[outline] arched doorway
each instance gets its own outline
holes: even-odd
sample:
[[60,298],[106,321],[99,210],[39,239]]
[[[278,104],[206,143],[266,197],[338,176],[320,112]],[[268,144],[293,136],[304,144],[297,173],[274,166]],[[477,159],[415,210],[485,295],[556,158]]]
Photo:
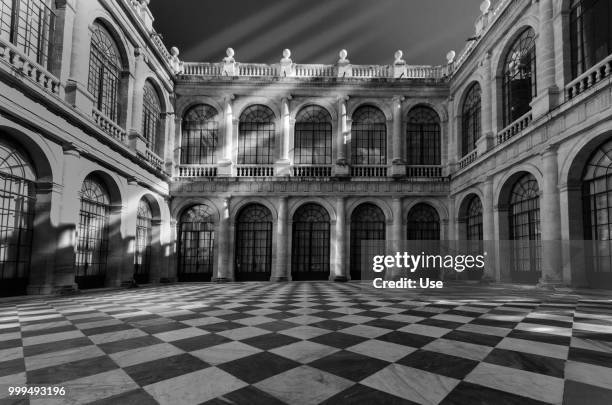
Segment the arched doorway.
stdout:
[[[465,198],[460,208],[459,222],[460,228],[460,242],[457,244],[460,250],[475,256],[483,254],[484,245],[483,240],[484,236],[483,223],[483,208],[481,199],[476,194],[471,194]],[[462,273],[457,273],[457,277],[472,280],[481,280],[484,271],[481,269],[471,269]],[[465,242],[465,249],[463,245]]]
[[356,207],[351,216],[350,233],[350,275],[352,280],[360,280],[362,277],[362,259],[361,255],[362,251],[362,241],[373,240],[377,240],[382,241],[386,240],[386,227],[385,216],[382,210],[374,204],[366,203]]
[[242,209],[237,218],[236,231],[235,277],[236,281],[265,281],[269,280],[271,276],[272,258],[272,241],[273,219],[271,212],[265,206],[258,204],[251,204]]
[[292,258],[292,280],[328,280],[330,273],[330,218],[328,213],[321,205],[310,203],[302,206],[297,210],[293,217]]
[[215,235],[214,228],[214,224],[211,207],[203,204],[193,206],[185,211],[181,216],[179,222],[179,233],[178,280],[182,282],[207,281],[211,281],[213,275]]
[[587,243],[587,256],[586,275],[588,283],[593,288],[612,288],[612,157],[612,139],[601,145],[591,156],[584,170],[582,195],[583,199],[584,239],[593,243]]
[[408,213],[407,226],[407,240],[417,241],[424,240],[440,240],[440,219],[436,210],[428,204],[421,203],[414,206]]
[[104,287],[106,278],[109,247],[109,226],[111,210],[111,201],[110,194],[103,180],[98,175],[89,175],[83,182],[80,194],[80,202],[79,223],[77,233],[76,273],[75,280],[80,289],[97,288]]
[[144,198],[139,201],[137,212],[137,221],[135,243],[136,241],[134,264],[134,280],[138,283],[148,283],[150,279],[151,253],[152,247],[153,215],[151,206]]
[[514,184],[510,195],[508,215],[510,240],[513,241],[512,248],[512,257],[511,278],[512,282],[536,284],[541,276],[541,240],[540,217],[540,199],[538,182],[532,174],[523,174]]
[[36,199],[36,189],[35,182],[37,178],[34,167],[26,153],[16,146],[3,139],[0,142],[0,296],[17,295],[25,294],[29,276],[34,226],[34,211]]

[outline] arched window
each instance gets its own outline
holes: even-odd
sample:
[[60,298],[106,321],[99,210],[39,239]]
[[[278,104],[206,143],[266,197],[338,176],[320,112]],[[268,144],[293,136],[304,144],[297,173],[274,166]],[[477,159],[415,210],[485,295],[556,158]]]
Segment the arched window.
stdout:
[[420,106],[412,109],[409,113],[407,119],[407,139],[408,165],[424,165],[428,166],[441,165],[441,129],[439,116],[435,111],[428,107]]
[[90,175],[83,182],[80,195],[80,203],[79,224],[77,232],[76,275],[76,281],[80,289],[103,287],[105,283],[107,264],[109,236],[110,202],[110,195],[103,181],[95,175]]
[[36,175],[34,168],[26,154],[19,148],[3,139],[4,135],[0,133],[0,175],[0,296],[25,294],[26,290],[32,251],[32,240],[34,228],[35,188]]
[[115,122],[119,121],[120,108],[119,97],[122,63],[118,46],[107,29],[99,23],[95,22],[92,28],[92,38],[89,65],[88,91],[94,96],[95,107],[107,117]]
[[240,118],[239,129],[238,152],[238,164],[270,164],[274,163],[275,139],[275,116],[271,109],[262,105],[255,105],[247,108],[242,114]]
[[407,240],[440,240],[440,219],[436,210],[428,204],[421,203],[413,207],[408,213],[407,226]]
[[359,108],[353,113],[351,133],[351,163],[355,165],[386,165],[387,161],[386,157],[387,153],[387,137],[386,120],[385,116],[378,108],[371,106],[364,106]]
[[153,216],[151,206],[145,199],[140,199],[137,210],[137,221],[135,242],[136,242],[135,250],[134,269],[134,280],[138,283],[146,283],[150,281],[150,273],[153,223]]
[[317,204],[310,203],[302,206],[296,211],[293,218],[292,261],[292,280],[328,280],[330,273],[330,218],[328,213],[324,208]]
[[330,115],[324,108],[317,106],[308,106],[301,109],[296,118],[295,128],[294,149],[294,163],[307,165],[314,164],[332,164],[332,120]]
[[512,189],[509,204],[509,217],[510,239],[514,241],[513,256],[512,279],[516,282],[533,283],[537,282],[541,273],[541,242],[539,195],[539,189],[537,181],[533,175],[525,174],[515,183]]
[[462,110],[462,152],[464,156],[476,149],[476,143],[481,135],[481,88],[478,83],[474,83],[469,89],[465,98]]
[[236,281],[265,281],[270,279],[271,274],[272,252],[272,238],[273,220],[270,211],[262,205],[258,204],[252,204],[243,208],[237,218],[236,227],[236,254],[235,269]]
[[504,63],[502,92],[503,94],[503,120],[504,128],[531,110],[530,104],[532,100],[536,95],[536,62],[535,33],[533,29],[527,27],[519,36],[515,41],[506,55]]
[[211,106],[203,104],[192,108],[185,114],[182,124],[182,133],[180,162],[185,165],[194,164],[207,164],[212,165],[217,163],[216,150],[218,141],[219,123],[219,118],[217,110]]
[[570,13],[570,33],[572,78],[576,78],[612,53],[612,3],[608,0],[571,0]]
[[474,241],[483,240],[483,210],[482,203],[479,197],[473,194],[466,208],[464,220],[466,224],[466,239]]
[[158,139],[161,129],[161,121],[162,111],[161,102],[157,91],[153,84],[148,79],[144,86],[143,106],[142,131],[142,136],[146,139],[148,148],[157,153],[158,151]]
[[211,281],[213,272],[215,236],[212,210],[208,205],[200,204],[192,207],[185,211],[181,216],[179,222],[178,275],[179,281]]
[[362,250],[362,241],[373,240],[377,240],[381,241],[386,239],[386,225],[385,216],[382,210],[374,204],[365,203],[355,208],[351,216],[350,231],[350,274],[352,280],[361,280]]
[[591,262],[588,266],[587,276],[591,285],[612,287],[612,141],[608,141],[600,146],[592,155],[585,169],[583,177],[583,199],[584,239],[594,241],[590,247],[592,251],[589,255]]

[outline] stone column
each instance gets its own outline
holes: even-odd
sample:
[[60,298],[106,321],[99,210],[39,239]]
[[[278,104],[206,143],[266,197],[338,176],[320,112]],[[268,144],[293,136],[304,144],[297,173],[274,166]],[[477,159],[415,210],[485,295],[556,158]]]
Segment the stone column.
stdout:
[[391,236],[393,241],[400,241],[405,239],[403,231],[403,220],[402,201],[402,197],[394,197],[392,201],[393,223],[393,227]]
[[495,233],[495,217],[493,189],[493,177],[488,177],[483,184],[483,199],[482,203],[483,207],[483,231],[484,249],[487,254],[486,265],[484,270],[483,279],[485,281],[499,281],[499,277],[495,270],[496,268],[495,256],[496,242],[497,239]]
[[545,286],[550,285],[558,285],[563,283],[563,277],[561,263],[561,229],[560,198],[558,186],[558,172],[557,147],[554,145],[548,147],[542,154],[543,182],[540,213],[541,211],[541,216],[540,220],[541,224],[542,254],[542,278],[539,283]]
[[218,256],[217,264],[218,263],[217,275],[214,281],[219,282],[226,282],[231,280],[231,276],[229,272],[230,268],[230,254],[229,250],[230,238],[230,216],[229,212],[231,200],[231,197],[227,197],[223,199],[223,206],[219,223]]
[[289,259],[288,248],[289,237],[288,232],[288,197],[284,196],[279,198],[278,217],[276,239],[276,270],[273,275],[273,281],[288,281],[289,267],[288,257]]
[[344,197],[338,197],[336,203],[336,213],[337,217],[336,224],[336,236],[335,240],[336,246],[336,254],[334,260],[333,280],[339,282],[344,282],[348,280],[347,273],[348,275],[347,266],[348,259],[346,245],[347,232],[346,213],[346,203]]
[[[87,89],[89,70],[89,64],[90,46],[92,34],[88,22],[90,21],[89,14],[91,5],[85,2],[79,2],[77,6],[73,21],[73,30],[71,33],[72,43],[70,59],[70,72],[66,84],[66,99],[72,106],[76,107],[87,115],[91,114],[94,104],[94,99]],[[62,55],[66,55],[65,51]]]
[[[129,284],[133,278],[134,268],[133,261],[134,263],[133,249],[128,258],[128,247],[130,239],[124,238],[122,232],[123,206],[119,205],[112,205],[110,210],[108,240],[108,247],[106,277],[106,287],[117,287]],[[134,242],[133,236],[130,235],[132,245]],[[129,267],[127,263],[130,263]]]
[[149,283],[159,283],[162,266],[165,259],[161,239],[161,233],[162,219],[156,219],[152,220],[151,250],[149,268]]
[[129,143],[131,148],[142,155],[145,155],[147,147],[152,151],[157,153],[155,145],[148,145],[148,141],[144,136],[142,129],[142,124],[144,112],[144,87],[145,83],[146,67],[141,51],[138,47],[136,50],[134,70],[135,70],[134,79],[134,83],[132,108],[130,121],[127,122]]
[[558,104],[559,90],[556,86],[555,67],[555,43],[553,21],[553,0],[539,0],[539,27],[536,42],[536,49],[537,55],[536,59],[537,93],[537,97],[531,102],[534,120],[546,114]]
[[233,95],[225,96],[224,103],[224,114],[223,137],[223,143],[218,150],[218,175],[226,177],[231,176],[231,172],[233,159],[233,139],[234,135],[233,114],[233,101],[236,97]]
[[405,98],[402,96],[394,96],[392,102],[393,117],[392,128],[392,162],[391,175],[394,177],[402,177],[406,175],[406,168],[403,156],[402,115],[402,102]]
[[481,138],[476,142],[477,146],[478,154],[481,155],[485,153],[490,149],[495,146],[495,137],[493,131],[493,117],[494,117],[492,105],[493,93],[492,93],[494,82],[492,79],[491,68],[491,62],[490,53],[487,52],[482,61],[482,65],[483,79],[481,85]]
[[[50,56],[49,71],[59,78],[62,85],[67,81],[70,73],[74,23],[75,13],[75,0],[55,0],[55,29],[52,36],[52,42]],[[63,88],[60,96],[64,97]]]
[[290,104],[291,96],[282,98],[281,107],[281,119],[280,160],[276,162],[275,168],[277,176],[290,176],[289,144],[291,134],[290,123]]
[[348,130],[348,113],[347,106],[348,96],[339,98],[338,103],[338,131],[336,137],[336,164],[334,170],[336,176],[341,177],[345,177],[349,175],[349,170],[347,158],[347,137],[351,135]]

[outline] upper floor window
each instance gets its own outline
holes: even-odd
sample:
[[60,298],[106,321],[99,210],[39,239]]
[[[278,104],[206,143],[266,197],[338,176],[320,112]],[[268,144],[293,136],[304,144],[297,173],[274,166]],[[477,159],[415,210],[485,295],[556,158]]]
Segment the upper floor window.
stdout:
[[425,165],[432,166],[441,165],[441,128],[439,116],[435,111],[428,107],[421,106],[413,108],[409,113],[407,120],[407,139],[408,165]]
[[217,110],[209,105],[201,104],[190,109],[183,117],[180,162],[182,164],[216,164],[216,150],[218,141],[219,123],[219,118]]
[[275,115],[271,109],[263,105],[255,105],[247,108],[242,114],[240,118],[239,129],[238,152],[238,164],[270,164],[274,163],[275,140]]
[[51,5],[51,0],[0,0],[0,38],[10,42],[33,61],[46,68],[48,67],[52,45],[52,37],[55,26],[55,14]]
[[294,164],[332,164],[332,120],[330,115],[324,108],[317,106],[307,106],[300,110],[296,118],[295,128],[294,151]]
[[378,108],[371,106],[364,106],[359,108],[354,112],[352,120],[351,163],[355,165],[386,165],[387,132],[385,115]]
[[505,58],[503,70],[503,84],[502,88],[503,98],[503,127],[507,126],[527,113],[531,110],[530,104],[532,100],[536,95],[536,64],[535,33],[533,29],[527,27],[519,36],[512,45]]
[[608,0],[572,0],[570,11],[570,33],[572,76],[574,78],[580,75],[612,53],[612,3]]
[[88,91],[94,96],[95,107],[107,117],[113,121],[117,122],[119,118],[119,94],[121,77],[122,61],[118,47],[108,30],[99,23],[95,22],[93,26],[89,65]]
[[143,107],[143,114],[142,123],[143,127],[142,132],[143,137],[146,139],[148,147],[152,150],[157,152],[158,146],[157,144],[159,135],[162,128],[161,127],[162,119],[161,121],[162,111],[161,102],[156,89],[148,79],[144,84]]
[[464,156],[476,149],[476,143],[481,135],[481,88],[478,83],[474,83],[469,89],[463,104],[462,113],[462,152]]

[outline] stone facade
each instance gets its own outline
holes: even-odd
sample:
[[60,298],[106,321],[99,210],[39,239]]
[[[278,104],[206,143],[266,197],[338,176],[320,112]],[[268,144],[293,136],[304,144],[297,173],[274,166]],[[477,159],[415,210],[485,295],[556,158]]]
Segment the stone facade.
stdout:
[[[513,239],[508,221],[511,189],[522,175],[531,174],[538,184],[539,221],[537,227],[543,244],[539,280],[541,284],[591,286],[584,261],[558,249],[564,241],[584,240],[582,181],[585,166],[594,151],[611,138],[612,89],[608,79],[612,71],[611,56],[576,78],[570,73],[569,0],[501,0],[492,7],[485,1],[476,23],[476,36],[456,58],[452,52],[443,66],[408,66],[399,51],[387,66],[352,66],[344,49],[337,63],[328,65],[303,65],[292,62],[300,57],[285,49],[278,65],[242,64],[232,49],[220,63],[182,63],[176,49],[169,53],[153,29],[147,1],[126,0],[66,1],[52,2],[56,18],[53,50],[47,67],[38,65],[5,38],[0,38],[1,135],[26,152],[37,172],[35,215],[28,293],[42,293],[77,287],[74,280],[78,238],[80,191],[84,179],[93,172],[103,181],[110,195],[109,245],[104,285],[113,286],[129,283],[133,277],[138,204],[144,197],[153,211],[148,282],[181,280],[183,246],[181,218],[192,206],[206,205],[212,240],[194,250],[213,249],[205,254],[212,281],[237,280],[237,245],[241,228],[238,218],[249,203],[267,207],[271,219],[269,280],[292,280],[295,214],[304,204],[315,203],[329,215],[328,280],[351,279],[351,220],[354,211],[366,202],[379,208],[384,215],[384,235],[387,240],[407,239],[412,208],[425,203],[437,212],[441,240],[467,239],[463,213],[467,199],[477,196],[482,204],[482,239],[489,241]],[[101,21],[114,39],[124,64],[121,70],[118,119],[111,120],[99,111],[88,88],[92,25]],[[529,27],[535,32],[535,94],[527,114],[507,124],[502,116],[505,60],[514,40]],[[330,161],[323,164],[296,163],[296,121],[303,108],[314,105],[329,113],[331,128]],[[187,112],[202,103],[215,111],[216,150],[209,163],[187,164],[182,158]],[[254,105],[266,107],[273,115],[273,144],[267,164],[241,163],[242,114]],[[385,150],[377,152],[383,163],[356,165],[354,113],[364,106],[373,107],[384,115]],[[413,164],[414,154],[408,136],[411,112],[425,106],[436,114],[439,126],[438,161],[433,164]],[[481,88],[480,135],[473,151],[461,151],[465,94],[475,82]],[[153,148],[143,133],[143,87],[148,79],[158,91],[161,106],[160,139]],[[485,275],[493,281],[518,281],[498,254]]]

